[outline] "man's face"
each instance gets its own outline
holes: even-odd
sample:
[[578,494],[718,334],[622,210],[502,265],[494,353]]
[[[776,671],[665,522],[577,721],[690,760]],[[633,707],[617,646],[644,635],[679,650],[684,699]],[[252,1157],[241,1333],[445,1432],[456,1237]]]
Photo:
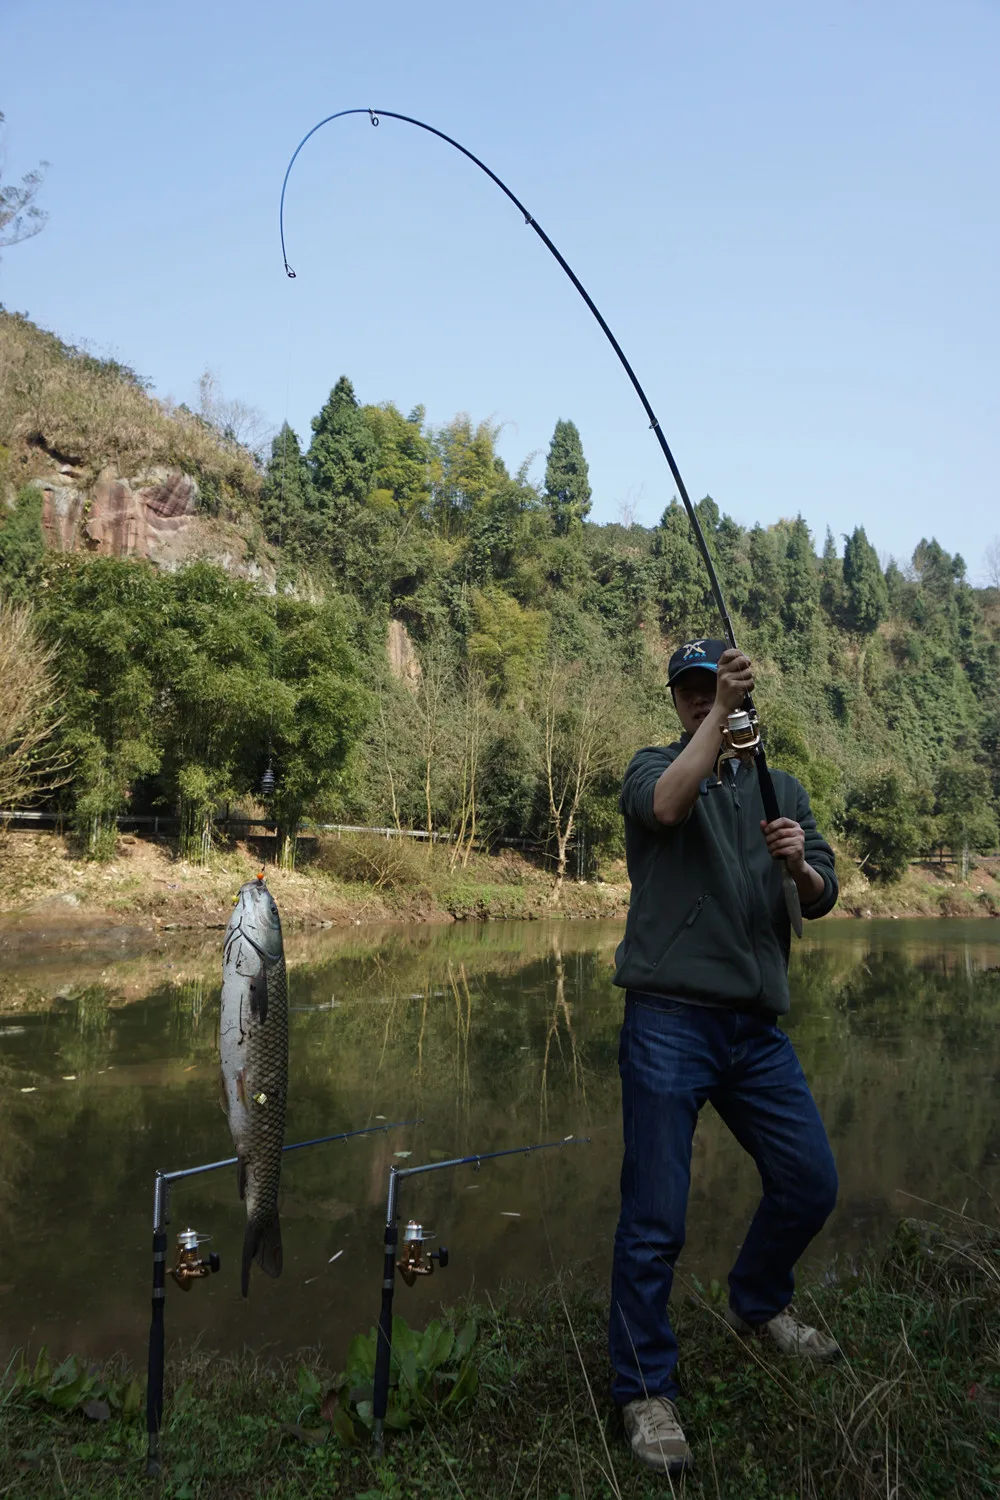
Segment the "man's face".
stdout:
[[684,730],[690,734],[694,733],[714,706],[717,680],[716,673],[704,668],[689,668],[675,683],[673,691],[675,707]]

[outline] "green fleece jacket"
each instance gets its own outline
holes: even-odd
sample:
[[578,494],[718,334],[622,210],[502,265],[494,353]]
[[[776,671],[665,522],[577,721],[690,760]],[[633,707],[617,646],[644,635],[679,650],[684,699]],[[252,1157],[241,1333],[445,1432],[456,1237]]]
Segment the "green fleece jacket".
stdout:
[[[616,985],[669,999],[777,1015],[789,1011],[787,969],[791,930],[784,902],[781,865],[770,857],[759,825],[764,814],[755,768],[732,761],[723,764],[721,781],[712,775],[704,779],[692,810],[682,824],[668,827],[658,822],[653,813],[653,790],[661,774],[689,741],[686,733],[677,744],[640,750],[627,768],[619,802],[624,819],[631,898],[624,939],[616,952]],[[781,815],[795,819],[805,831],[805,859],[824,879],[823,895],[802,910],[804,918],[819,918],[833,908],[839,893],[832,850],[818,832],[805,789],[792,775],[771,769]]]

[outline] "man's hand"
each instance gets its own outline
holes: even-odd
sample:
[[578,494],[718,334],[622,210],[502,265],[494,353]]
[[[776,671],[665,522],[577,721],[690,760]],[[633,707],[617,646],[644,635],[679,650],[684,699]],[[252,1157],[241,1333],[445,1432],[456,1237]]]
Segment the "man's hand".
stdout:
[[805,860],[805,834],[798,822],[783,816],[769,823],[762,819],[760,825],[772,858],[785,861],[786,867],[796,886],[803,904],[808,905],[818,900],[825,890],[824,877]]
[[716,703],[727,715],[740,709],[747,694],[752,693],[755,683],[750,659],[736,648],[729,648],[719,658],[717,673]]
[[786,863],[790,874],[794,877],[805,869],[805,837],[803,829],[796,821],[786,817],[781,817],[769,823],[761,819],[761,826],[771,857],[776,860],[783,859]]

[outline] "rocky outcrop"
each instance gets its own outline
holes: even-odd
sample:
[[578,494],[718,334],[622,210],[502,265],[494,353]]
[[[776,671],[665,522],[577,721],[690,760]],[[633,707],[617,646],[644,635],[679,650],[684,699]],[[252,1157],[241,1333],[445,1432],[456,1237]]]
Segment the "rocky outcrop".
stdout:
[[154,561],[168,560],[162,554],[175,552],[177,541],[196,519],[198,494],[197,484],[191,476],[159,469],[137,478],[121,478],[106,470],[89,490],[82,489],[71,465],[63,463],[58,471],[33,481],[43,494],[43,529],[49,546],[61,551],[89,550],[117,556],[148,556]]
[[171,570],[198,557],[212,561],[238,575],[273,583],[273,571],[249,559],[241,530],[233,523],[198,515],[198,486],[193,476],[164,468],[153,468],[138,476],[124,477],[108,468],[88,487],[80,470],[68,462],[31,482],[43,493],[42,527],[48,546],[60,552],[90,552],[119,557],[145,557],[159,567]]
[[397,619],[389,619],[386,647],[389,664],[393,677],[415,693],[421,676],[421,667],[415,646],[404,623]]

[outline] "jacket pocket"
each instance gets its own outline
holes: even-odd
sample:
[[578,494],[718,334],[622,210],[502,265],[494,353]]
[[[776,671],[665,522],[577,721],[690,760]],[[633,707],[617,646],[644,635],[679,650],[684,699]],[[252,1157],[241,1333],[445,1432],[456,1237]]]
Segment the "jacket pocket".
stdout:
[[655,968],[658,970],[667,959],[671,952],[696,924],[710,898],[708,893],[700,895],[684,919],[674,931],[656,962]]
[[752,1000],[757,994],[760,984],[752,943],[747,945],[721,902],[711,894],[705,894],[696,901],[661,956],[649,981],[652,992],[725,1004]]

